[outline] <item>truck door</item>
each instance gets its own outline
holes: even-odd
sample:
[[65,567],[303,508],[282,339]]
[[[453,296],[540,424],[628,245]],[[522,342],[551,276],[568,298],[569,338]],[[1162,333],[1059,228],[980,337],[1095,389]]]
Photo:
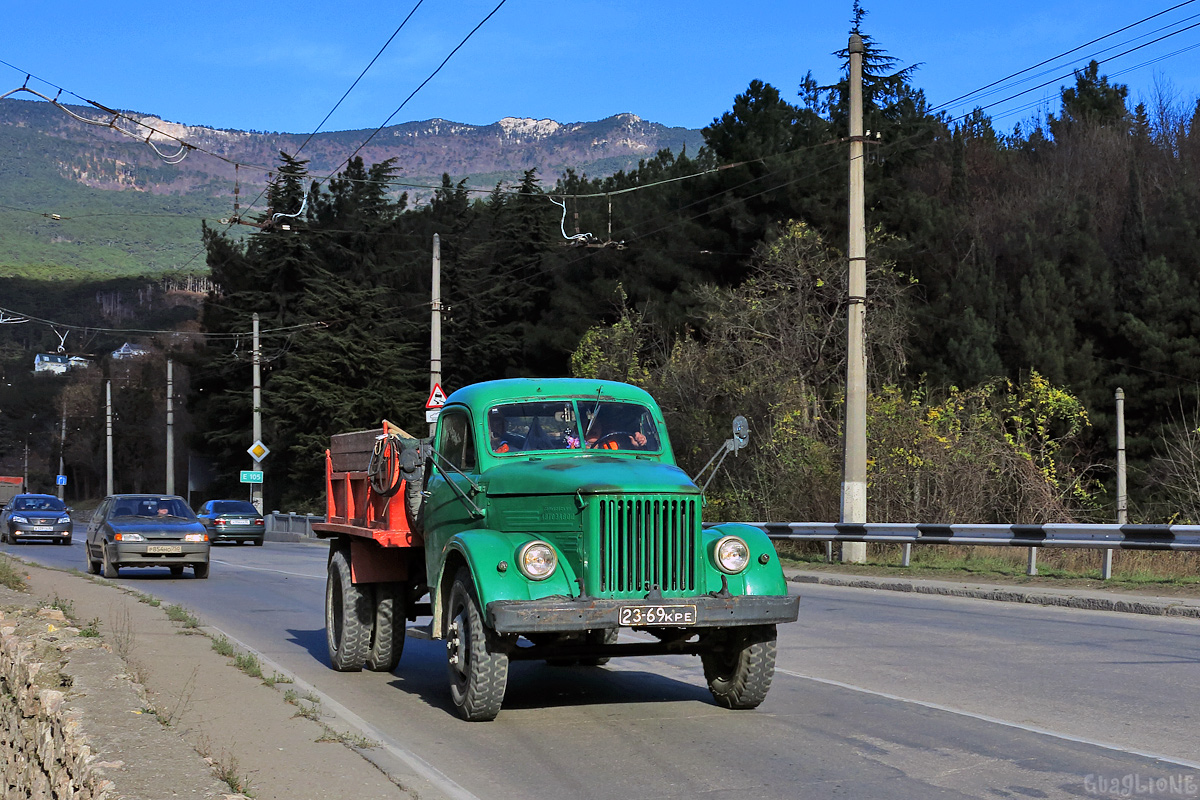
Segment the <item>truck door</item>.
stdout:
[[424,526],[427,540],[434,539],[437,552],[449,537],[462,530],[477,527],[481,521],[475,506],[482,499],[475,497],[472,481],[478,481],[478,463],[470,416],[465,409],[457,408],[441,412],[436,448],[439,455],[435,457],[433,474],[427,478],[426,491],[430,494],[426,501]]

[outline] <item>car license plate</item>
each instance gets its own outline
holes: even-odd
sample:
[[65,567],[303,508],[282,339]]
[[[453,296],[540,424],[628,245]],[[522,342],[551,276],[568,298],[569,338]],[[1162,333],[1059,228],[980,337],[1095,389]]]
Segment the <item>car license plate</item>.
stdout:
[[154,554],[179,554],[183,551],[181,545],[149,545],[147,548],[147,553]]
[[623,626],[635,627],[644,626],[681,626],[694,625],[696,621],[696,607],[692,605],[654,605],[650,606],[624,606],[619,609],[619,624]]
[[51,532],[54,530],[53,526],[36,525],[31,527],[32,531],[37,532]]

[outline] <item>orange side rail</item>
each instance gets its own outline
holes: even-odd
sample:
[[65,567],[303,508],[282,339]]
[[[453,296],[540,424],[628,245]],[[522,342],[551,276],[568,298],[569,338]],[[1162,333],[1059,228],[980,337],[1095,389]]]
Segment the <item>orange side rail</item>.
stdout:
[[342,534],[372,538],[384,547],[422,547],[424,542],[409,527],[405,510],[403,480],[396,494],[387,497],[374,493],[367,472],[334,472],[330,450],[326,450],[325,458],[326,476],[326,522],[312,524],[313,530],[319,533]]

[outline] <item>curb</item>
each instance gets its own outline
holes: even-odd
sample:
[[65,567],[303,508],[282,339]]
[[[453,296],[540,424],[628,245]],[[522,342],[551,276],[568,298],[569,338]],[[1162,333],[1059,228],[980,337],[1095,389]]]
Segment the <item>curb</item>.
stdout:
[[1040,605],[1064,607],[1088,610],[1200,619],[1200,604],[1149,597],[1124,598],[1111,594],[1071,594],[1066,590],[1052,592],[995,586],[977,586],[892,579],[888,578],[846,577],[794,573],[786,576],[789,582],[860,588]]

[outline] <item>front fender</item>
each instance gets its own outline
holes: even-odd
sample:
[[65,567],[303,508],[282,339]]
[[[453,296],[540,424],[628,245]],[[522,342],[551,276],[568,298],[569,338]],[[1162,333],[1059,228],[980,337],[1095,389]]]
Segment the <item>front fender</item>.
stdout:
[[[720,586],[722,573],[718,567],[712,554],[716,544],[723,536],[732,535],[739,537],[746,543],[750,553],[750,563],[740,575],[725,575],[730,593],[737,595],[788,595],[787,584],[777,552],[769,537],[762,531],[754,527],[738,523],[723,523],[704,529],[704,541],[710,585]],[[765,564],[759,560],[765,555],[768,559]]]
[[[529,541],[549,541],[529,533],[506,533],[488,529],[473,529],[458,533],[448,540],[442,553],[437,584],[439,591],[431,593],[433,619],[435,636],[440,634],[442,626],[442,605],[454,576],[446,566],[465,561],[471,573],[481,608],[496,600],[531,600],[558,596],[573,597],[579,593],[576,573],[558,548],[558,567],[550,577],[539,582],[527,579],[517,566],[518,549]],[[499,569],[502,562],[507,565],[503,572]]]

